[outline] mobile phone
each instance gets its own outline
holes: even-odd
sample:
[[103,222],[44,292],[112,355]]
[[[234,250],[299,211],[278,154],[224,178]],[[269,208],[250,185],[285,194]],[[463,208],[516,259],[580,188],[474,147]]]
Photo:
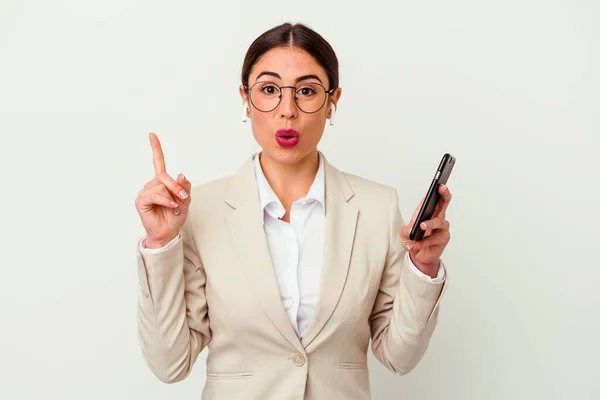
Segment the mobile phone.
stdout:
[[432,181],[420,210],[412,227],[409,236],[410,240],[418,241],[422,239],[425,233],[425,232],[420,226],[421,223],[432,218],[435,209],[440,197],[438,189],[440,184],[446,184],[456,161],[455,157],[447,153],[443,155],[443,156]]

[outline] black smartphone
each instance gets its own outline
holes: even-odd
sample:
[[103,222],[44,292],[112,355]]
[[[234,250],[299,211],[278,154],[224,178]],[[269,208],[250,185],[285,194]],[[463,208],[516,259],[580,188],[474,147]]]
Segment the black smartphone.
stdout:
[[432,218],[434,212],[440,197],[438,189],[440,184],[446,184],[453,168],[456,160],[452,155],[446,153],[442,158],[432,181],[421,208],[411,229],[409,237],[412,240],[417,241],[422,239],[425,233],[425,232],[420,226],[421,223]]

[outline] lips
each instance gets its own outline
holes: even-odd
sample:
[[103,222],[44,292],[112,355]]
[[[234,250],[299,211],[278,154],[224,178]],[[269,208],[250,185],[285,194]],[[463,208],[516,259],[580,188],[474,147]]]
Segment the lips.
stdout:
[[279,146],[289,148],[294,147],[298,144],[299,140],[299,133],[292,129],[281,129],[276,132],[276,140]]
[[288,139],[293,138],[298,138],[299,134],[296,130],[292,129],[281,129],[276,132],[276,137],[280,137]]

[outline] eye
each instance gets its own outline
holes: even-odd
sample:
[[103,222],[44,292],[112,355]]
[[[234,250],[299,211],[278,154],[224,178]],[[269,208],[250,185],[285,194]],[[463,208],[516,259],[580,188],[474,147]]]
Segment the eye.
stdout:
[[265,94],[272,95],[274,95],[278,93],[279,91],[278,87],[272,84],[267,84],[261,87],[261,92]]
[[316,90],[311,87],[305,86],[306,87],[302,87],[297,90],[297,94],[301,95],[302,96],[310,96],[316,94]]

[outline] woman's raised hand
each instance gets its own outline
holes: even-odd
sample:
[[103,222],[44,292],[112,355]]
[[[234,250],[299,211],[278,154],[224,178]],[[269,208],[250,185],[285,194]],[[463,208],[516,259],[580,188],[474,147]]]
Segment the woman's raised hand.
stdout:
[[144,185],[135,202],[136,207],[147,235],[145,244],[145,248],[159,248],[167,244],[178,235],[186,220],[191,199],[190,193],[192,184],[180,173],[175,180],[167,174],[163,152],[159,139],[154,133],[150,133],[150,143],[152,148],[155,177]]

